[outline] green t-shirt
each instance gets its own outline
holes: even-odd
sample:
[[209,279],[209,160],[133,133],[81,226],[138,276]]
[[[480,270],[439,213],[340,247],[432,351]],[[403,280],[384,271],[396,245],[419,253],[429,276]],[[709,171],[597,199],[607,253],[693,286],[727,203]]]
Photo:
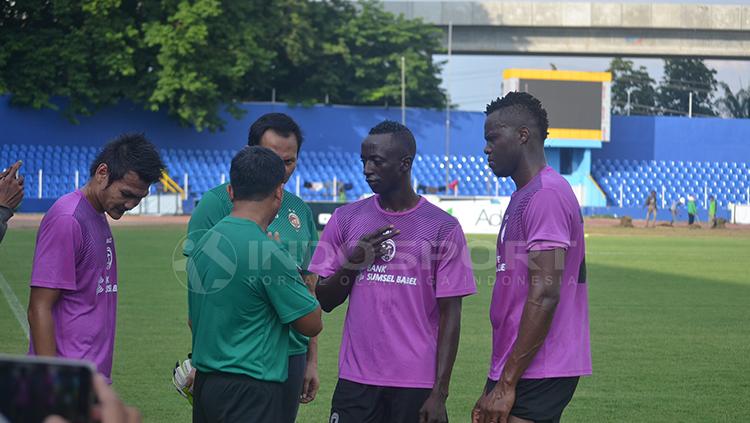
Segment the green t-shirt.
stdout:
[[697,214],[697,207],[695,202],[693,201],[688,201],[687,205],[688,213],[691,214]]
[[[276,218],[268,228],[268,232],[278,232],[282,246],[291,256],[297,267],[306,273],[315,245],[318,240],[318,232],[314,222],[311,209],[303,200],[285,189],[280,210]],[[193,212],[188,225],[188,236],[183,251],[184,256],[189,256],[195,244],[204,234],[221,220],[230,214],[232,209],[232,204],[227,191],[228,182],[205,192],[199,203]],[[292,329],[289,354],[294,355],[306,353],[309,339]]]
[[306,287],[289,255],[274,241],[270,240],[255,222],[227,215],[196,243],[188,260],[193,338],[192,363],[199,371],[243,374],[259,380],[281,382],[287,379],[291,323],[316,309],[319,303]]
[[709,214],[713,216],[714,215],[716,214],[717,206],[717,204],[715,200],[711,200],[710,202],[709,200]]

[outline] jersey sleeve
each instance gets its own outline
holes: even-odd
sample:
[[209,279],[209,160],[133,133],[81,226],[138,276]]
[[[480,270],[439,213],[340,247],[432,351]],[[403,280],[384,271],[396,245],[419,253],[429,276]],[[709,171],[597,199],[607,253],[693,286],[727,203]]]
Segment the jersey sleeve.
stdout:
[[[308,314],[313,311],[319,306],[318,302],[310,292],[297,272],[290,269],[290,264],[276,254],[272,254],[270,258],[270,266],[272,277],[268,280],[264,280],[262,284],[266,292],[267,297],[282,323],[288,324]],[[296,266],[291,266],[293,270]]]
[[542,188],[534,194],[525,211],[524,218],[524,226],[526,237],[526,251],[537,251],[552,250],[558,248],[566,249],[570,247],[571,237],[571,218],[558,194],[554,190]]
[[312,257],[316,247],[319,241],[319,237],[317,227],[313,217],[312,211],[308,207],[307,212],[307,218],[306,227],[310,228],[310,232],[309,237],[310,241],[307,246],[304,253],[304,259],[302,263],[302,268],[304,273],[314,273],[309,270]]
[[445,239],[441,242],[437,256],[437,263],[435,287],[436,298],[440,298],[464,296],[473,294],[477,291],[472,269],[470,256],[465,236],[460,225],[456,226]]
[[82,232],[78,222],[72,215],[59,215],[44,220],[40,226],[34,256],[30,286],[35,287],[49,288],[67,290],[77,290],[76,268],[77,256],[82,244]]
[[314,251],[308,270],[312,273],[317,274],[324,278],[330,276],[336,272],[341,265],[339,257],[344,246],[344,242],[338,224],[337,212],[335,211],[326,225]]
[[218,196],[211,191],[205,192],[192,214],[188,226],[187,239],[183,246],[183,255],[189,256],[198,242],[204,234],[226,216],[225,204]]

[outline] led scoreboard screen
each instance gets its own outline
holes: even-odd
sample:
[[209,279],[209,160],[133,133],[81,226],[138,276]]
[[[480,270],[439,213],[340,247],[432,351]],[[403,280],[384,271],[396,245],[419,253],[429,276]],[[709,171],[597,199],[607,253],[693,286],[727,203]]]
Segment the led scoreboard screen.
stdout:
[[610,132],[611,76],[610,72],[589,72],[544,70],[506,69],[504,73],[503,89],[504,93],[512,91],[528,92],[540,100],[547,111],[550,124],[548,139],[608,141]]

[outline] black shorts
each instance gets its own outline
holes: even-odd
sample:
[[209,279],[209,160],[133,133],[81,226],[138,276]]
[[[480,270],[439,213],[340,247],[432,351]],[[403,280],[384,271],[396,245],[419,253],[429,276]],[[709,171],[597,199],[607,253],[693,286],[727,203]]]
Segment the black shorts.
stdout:
[[283,395],[282,400],[283,404],[282,411],[282,416],[278,423],[295,423],[299,406],[299,402],[302,392],[307,361],[307,354],[302,354],[289,356],[288,371],[288,378],[283,384]]
[[224,373],[214,373],[196,372],[194,390],[193,423],[236,422],[275,423],[280,421],[282,413],[282,383],[262,381],[243,375]]
[[[516,397],[514,405],[511,411],[511,415],[538,423],[558,423],[565,408],[573,397],[579,378],[574,377],[539,379],[521,379],[518,383],[516,389]],[[489,393],[498,382],[488,379],[485,388],[485,394]]]
[[329,423],[414,423],[419,421],[419,411],[429,396],[432,389],[385,387],[361,384],[339,378],[333,396],[331,413]]

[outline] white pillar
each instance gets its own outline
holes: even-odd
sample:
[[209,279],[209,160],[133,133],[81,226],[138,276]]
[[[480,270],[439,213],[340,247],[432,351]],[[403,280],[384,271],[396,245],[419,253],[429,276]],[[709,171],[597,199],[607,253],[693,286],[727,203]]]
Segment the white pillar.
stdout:
[[300,194],[300,177],[298,174],[296,177],[296,194],[299,198]]
[[624,204],[623,201],[623,186],[621,183],[620,187],[620,191],[619,206],[620,207],[622,208]]
[[497,178],[495,178],[495,197],[498,197],[499,195],[499,182]]
[[224,184],[226,181],[226,177],[225,173],[221,173],[220,181],[222,181],[219,183]]
[[707,181],[704,186],[704,208],[708,208],[708,186]]
[[666,200],[665,196],[666,192],[666,189],[664,185],[662,185],[662,196],[661,194],[662,200],[662,209],[666,208]]
[[75,189],[78,190],[79,188],[79,172],[77,169],[75,172]]
[[185,199],[188,199],[189,195],[189,177],[187,173],[184,173],[183,180],[184,181],[183,186],[184,191]]
[[337,178],[338,177],[334,176],[332,188],[332,201],[336,201],[337,187]]
[[693,99],[693,93],[691,92],[689,92],[689,102],[688,117],[692,118],[692,111],[693,105],[692,107]]
[[38,174],[38,198],[41,199],[43,194],[43,173],[42,169],[39,169]]

